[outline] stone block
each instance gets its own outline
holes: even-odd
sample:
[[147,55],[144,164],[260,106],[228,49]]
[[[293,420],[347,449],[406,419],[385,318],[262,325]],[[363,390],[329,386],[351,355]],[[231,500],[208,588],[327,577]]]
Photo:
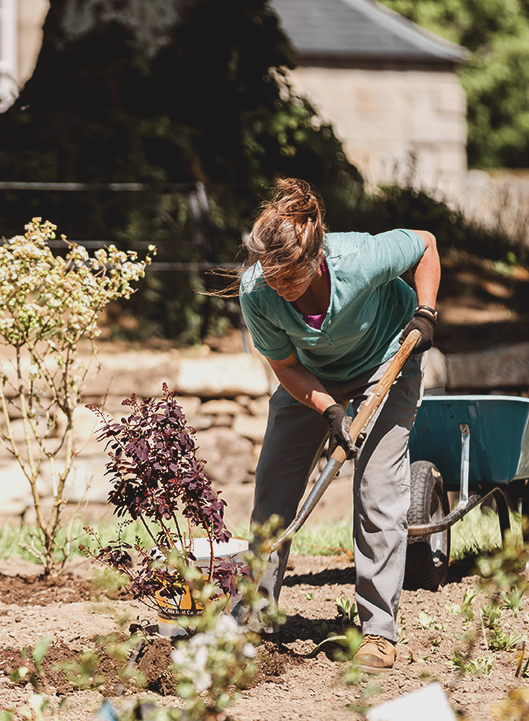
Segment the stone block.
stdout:
[[248,409],[252,415],[268,415],[269,408],[270,396],[267,395],[253,400],[248,404]]
[[3,500],[0,504],[0,517],[12,520],[25,514],[29,504],[31,503],[31,499],[29,495],[25,500],[9,500],[7,501]]
[[240,404],[236,401],[224,399],[220,399],[218,400],[211,400],[204,403],[200,406],[200,412],[204,415],[229,415],[233,416],[239,414],[244,411]]
[[7,502],[21,501],[28,506],[32,504],[30,485],[20,466],[16,460],[3,460],[0,463],[0,505],[2,506]]
[[[82,450],[88,443],[94,439],[94,433],[100,425],[100,420],[97,414],[83,405],[79,405],[74,409],[72,423],[73,421],[73,436],[74,446],[77,451]],[[61,439],[66,429],[66,418],[61,412],[57,417],[57,421],[54,436]]]
[[171,390],[178,390],[176,381],[177,377],[178,356],[171,352],[140,352],[128,351],[124,353],[109,353],[99,357],[101,365],[98,373],[94,365],[90,380],[83,392],[83,396],[99,397],[103,399],[108,395],[118,396],[122,399],[129,397],[134,393],[140,398],[153,397],[158,397],[162,395],[162,383],[166,382]]
[[522,343],[510,346],[502,346],[472,353],[464,353],[447,355],[447,387],[451,389],[488,389],[529,386],[529,343]]
[[212,416],[211,427],[231,427],[233,423],[234,416],[226,414],[216,415]]
[[212,417],[206,416],[200,416],[200,415],[193,418],[188,419],[189,425],[197,431],[201,431],[209,429],[212,425]]
[[262,360],[255,354],[212,354],[206,357],[185,358],[181,360],[176,381],[176,386],[181,394],[199,396],[203,398],[215,398],[221,397],[232,399],[240,395],[246,395],[256,397],[268,394],[270,387],[270,380]]
[[11,430],[14,441],[18,444],[25,442],[25,431],[24,422],[22,418],[18,418],[11,421]]
[[[74,461],[72,469],[67,479],[64,494],[65,500],[70,503],[86,502],[91,503],[107,503],[108,494],[112,487],[109,477],[105,475],[105,466],[110,457],[103,453],[79,455]],[[49,475],[44,469],[43,478],[51,488]]]
[[187,419],[188,418],[193,417],[199,413],[201,408],[201,402],[199,397],[193,396],[178,396],[177,401],[181,407]]
[[245,481],[248,471],[252,464],[252,444],[250,440],[241,436],[232,429],[226,428],[211,428],[198,434],[197,439],[197,457],[206,461],[205,472],[209,479],[220,484],[226,484],[241,483]]
[[430,391],[434,389],[440,392],[447,386],[447,362],[443,353],[438,349],[434,347],[428,352],[427,361],[424,374],[424,387],[426,391]]
[[249,416],[251,415],[240,415],[235,418],[233,426],[233,430],[240,435],[256,443],[262,444],[267,425],[267,415]]

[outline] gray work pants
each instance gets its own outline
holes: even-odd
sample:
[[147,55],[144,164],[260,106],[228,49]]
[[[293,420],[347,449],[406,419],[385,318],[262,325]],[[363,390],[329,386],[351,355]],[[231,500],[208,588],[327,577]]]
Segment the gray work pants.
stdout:
[[[354,555],[356,574],[356,601],[363,634],[380,634],[392,641],[398,640],[396,618],[404,576],[407,536],[407,515],[410,499],[410,467],[408,451],[408,440],[422,396],[422,356],[411,356],[394,383],[370,425],[365,443],[356,459],[353,489],[354,516],[353,521]],[[328,434],[328,425],[320,414],[296,400],[280,385],[270,400],[268,424],[257,469],[252,522],[262,523],[276,513],[283,519],[286,526],[294,519],[311,472],[320,455]],[[323,383],[338,403],[351,401],[348,412],[354,416],[388,366],[389,362],[345,384]],[[279,551],[272,554],[269,567],[260,583],[263,591],[278,601],[291,544],[285,544]]]

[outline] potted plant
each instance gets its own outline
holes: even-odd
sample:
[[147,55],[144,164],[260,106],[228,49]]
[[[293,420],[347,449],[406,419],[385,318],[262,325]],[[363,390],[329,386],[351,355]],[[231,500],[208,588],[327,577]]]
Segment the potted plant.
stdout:
[[[88,406],[98,415],[102,423],[98,433],[99,440],[104,441],[110,459],[106,466],[112,487],[108,500],[115,508],[116,516],[125,519],[116,540],[103,546],[94,532],[87,529],[98,543],[98,550],[88,552],[99,561],[118,570],[125,577],[127,590],[135,597],[158,611],[160,632],[175,636],[186,632],[181,617],[197,615],[202,609],[205,599],[226,598],[226,605],[237,594],[236,579],[241,573],[243,566],[241,559],[248,547],[247,541],[233,538],[224,521],[225,501],[213,490],[204,470],[204,461],[197,458],[194,431],[187,423],[183,410],[176,400],[177,393],[163,384],[162,397],[140,400],[134,395],[122,402],[131,412],[117,422],[102,409],[92,405]],[[137,537],[134,545],[123,541],[121,529],[131,521],[141,521],[146,531],[147,545]]]

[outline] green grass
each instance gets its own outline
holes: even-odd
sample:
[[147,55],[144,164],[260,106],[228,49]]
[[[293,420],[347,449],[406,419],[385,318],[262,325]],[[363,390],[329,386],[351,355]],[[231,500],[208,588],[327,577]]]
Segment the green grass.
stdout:
[[[471,511],[452,527],[451,540],[451,556],[453,560],[458,560],[500,547],[502,543],[498,516],[492,509],[477,507]],[[510,512],[512,537],[521,543],[521,518],[520,514]]]
[[[453,560],[461,560],[467,557],[472,557],[480,552],[494,549],[502,545],[498,517],[491,509],[476,508],[451,528],[452,544],[451,556]],[[352,555],[353,547],[350,521],[342,521],[316,526],[302,527],[293,540],[292,551],[302,555]],[[41,548],[36,527],[25,525],[20,527],[5,522],[0,528],[0,558],[4,559],[14,555],[34,562],[34,556],[19,546],[33,544]],[[76,520],[60,532],[58,539],[58,546],[64,546],[67,531],[72,539],[70,546],[70,557],[74,558],[83,554],[79,547],[83,544],[95,550],[96,545],[93,539],[83,529],[83,522]],[[141,522],[134,522],[123,529],[122,538],[127,542],[133,544],[137,535],[145,547],[153,544]],[[95,528],[102,544],[106,545],[117,537],[119,522],[113,519],[107,522],[99,522]],[[519,514],[511,514],[511,525],[515,539],[521,539],[521,520]],[[242,529],[234,529],[234,535],[245,538],[246,532]],[[62,558],[59,551],[58,560]]]
[[[29,561],[36,561],[35,556],[27,550],[23,546],[34,546],[38,551],[42,547],[38,530],[35,525],[29,525],[15,526],[9,523],[4,523],[0,528],[0,559],[16,556]],[[84,523],[78,518],[72,523],[68,523],[59,533],[57,539],[57,545],[59,549],[65,545],[68,534],[71,540],[68,557],[73,558],[85,555],[79,547],[83,545],[96,551],[97,545],[93,538],[83,529]],[[124,528],[122,534],[122,540],[133,545],[137,535],[145,546],[152,545],[152,541],[142,523],[134,522]],[[95,529],[103,546],[116,539],[120,522],[114,521],[98,523]],[[57,561],[61,561],[64,557],[60,549],[57,554]]]
[[312,527],[302,527],[293,539],[292,552],[303,555],[339,555],[340,553],[352,555],[353,550],[352,531],[351,520],[325,524]]
[[[498,516],[492,509],[477,507],[451,527],[451,559],[456,560],[461,560],[467,557],[473,557],[481,552],[489,551],[501,546],[501,535]],[[303,555],[334,555],[341,552],[350,555],[353,550],[351,527],[350,521],[342,521],[338,523],[328,524],[315,527],[302,527],[294,539],[293,544],[293,551]],[[514,538],[521,541],[521,518],[519,514],[511,513],[511,527]]]

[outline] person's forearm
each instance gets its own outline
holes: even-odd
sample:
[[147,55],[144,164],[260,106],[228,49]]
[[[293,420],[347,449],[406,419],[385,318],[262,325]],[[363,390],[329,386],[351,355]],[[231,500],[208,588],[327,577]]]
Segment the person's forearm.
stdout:
[[334,399],[325,389],[317,377],[302,365],[296,365],[281,369],[273,369],[280,383],[295,399],[307,406],[315,410],[321,414],[327,408],[335,403]]
[[435,308],[441,275],[441,269],[439,257],[434,236],[424,231],[416,231],[423,239],[425,243],[425,252],[415,267],[413,275],[418,301],[418,305],[424,305],[433,308]]

